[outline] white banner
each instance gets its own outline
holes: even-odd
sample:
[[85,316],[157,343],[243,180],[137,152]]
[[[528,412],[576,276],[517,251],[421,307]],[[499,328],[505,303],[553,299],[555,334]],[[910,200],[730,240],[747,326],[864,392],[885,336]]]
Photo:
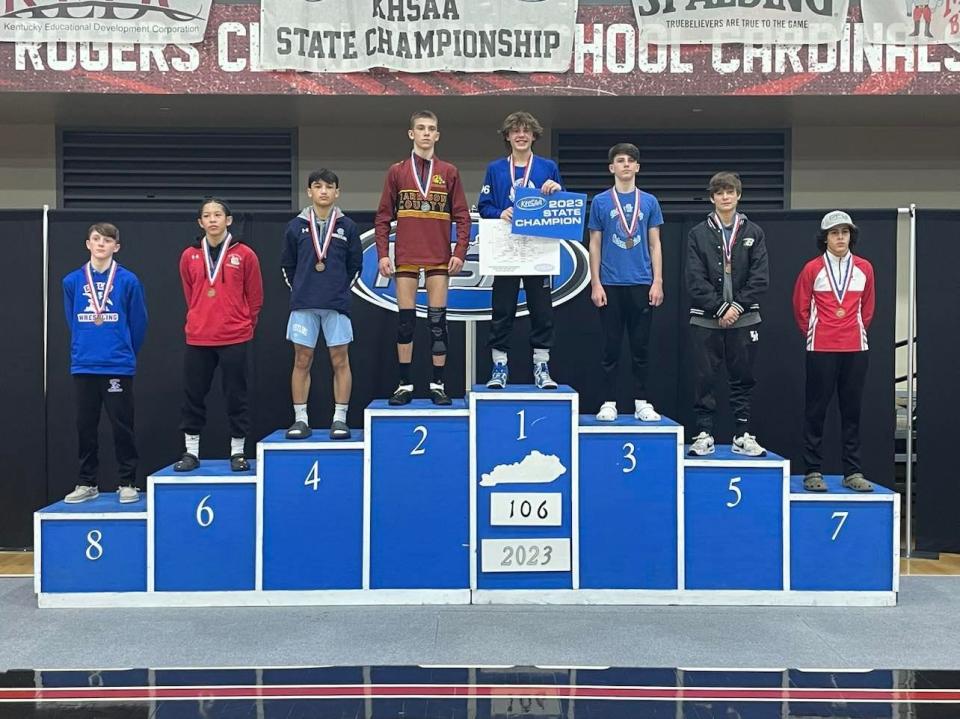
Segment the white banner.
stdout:
[[0,19],[0,42],[22,42],[41,43],[70,42],[148,44],[183,44],[198,43],[203,40],[212,0],[4,0],[5,12]]
[[261,64],[263,68],[335,73],[361,71],[377,67],[409,72],[453,71],[476,72],[507,70],[523,72],[564,72],[570,67],[578,0],[261,0]]
[[865,35],[870,43],[917,45],[922,44],[960,44],[960,0],[870,0],[861,2]]
[[850,0],[632,0],[642,41],[654,45],[707,44],[747,44],[814,45],[837,42],[841,38]]

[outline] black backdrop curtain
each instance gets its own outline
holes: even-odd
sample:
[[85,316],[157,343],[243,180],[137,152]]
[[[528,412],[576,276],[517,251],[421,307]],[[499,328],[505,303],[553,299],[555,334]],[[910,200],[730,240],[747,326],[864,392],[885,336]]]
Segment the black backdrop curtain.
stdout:
[[960,216],[957,212],[939,211],[920,211],[917,215],[917,376],[917,466],[915,490],[917,498],[916,517],[916,549],[923,551],[960,553],[960,478],[954,465],[958,407],[960,407],[960,381],[957,374],[957,359],[960,353],[960,282],[957,277],[960,266],[960,243],[958,239]]
[[[16,471],[0,474],[0,489],[11,501],[0,504],[0,546],[30,545],[30,512],[59,498],[75,484],[76,448],[73,387],[69,374],[69,337],[62,310],[61,278],[88,258],[83,236],[90,223],[104,219],[103,213],[65,210],[50,214],[50,309],[47,426],[43,425],[41,330],[39,303],[24,298],[39,297],[42,270],[39,213],[0,213],[6,243],[17,246],[18,266],[38,271],[17,273],[6,307],[26,307],[28,320],[8,323],[8,355],[18,359],[3,381],[5,454],[11,455]],[[179,457],[183,440],[177,429],[181,401],[184,303],[177,270],[180,253],[200,232],[194,219],[181,213],[115,212],[108,218],[122,230],[118,261],[139,275],[145,287],[150,321],[135,383],[141,478]],[[804,263],[816,254],[814,237],[822,212],[759,212],[750,216],[765,228],[771,261],[771,288],[764,302],[754,417],[759,440],[772,451],[799,461],[803,387],[803,336],[793,323],[790,299],[794,280]],[[266,298],[251,357],[253,430],[247,451],[252,452],[256,439],[292,422],[289,381],[293,353],[285,337],[288,292],[279,272],[280,242],[290,213],[237,214],[232,230],[258,253],[263,271]],[[858,251],[875,265],[878,292],[876,319],[870,331],[871,359],[863,416],[864,459],[867,476],[889,486],[893,481],[894,409],[893,405],[896,211],[865,211],[853,213],[862,233]],[[692,376],[689,364],[687,306],[682,287],[682,257],[686,233],[703,215],[668,215],[663,232],[666,301],[655,313],[651,338],[650,399],[662,413],[692,427]],[[356,339],[351,349],[354,388],[348,420],[352,427],[362,427],[363,408],[373,399],[386,396],[395,387],[395,315],[354,297],[352,314]],[[600,326],[587,291],[557,309],[557,339],[551,363],[553,376],[581,392],[581,412],[594,413],[602,400],[599,366]],[[201,454],[208,457],[227,456],[229,443],[223,399],[216,383],[208,400],[209,420],[201,441]],[[332,411],[329,362],[324,351],[317,352],[310,406],[312,424],[323,427]],[[464,395],[464,324],[451,322],[447,387],[453,396]],[[511,350],[512,381],[531,381],[527,318],[516,322]],[[427,323],[418,322],[414,380],[420,388],[429,381]],[[101,424],[101,489],[114,489],[115,466],[106,418]],[[825,471],[839,472],[838,422],[831,414],[825,442]],[[491,368],[486,346],[487,322],[477,327],[477,373],[482,382]],[[729,443],[732,422],[722,389],[716,439]],[[628,392],[629,369],[625,341],[621,385]],[[371,213],[350,213],[366,229],[372,225]],[[622,396],[624,409],[632,398]]]

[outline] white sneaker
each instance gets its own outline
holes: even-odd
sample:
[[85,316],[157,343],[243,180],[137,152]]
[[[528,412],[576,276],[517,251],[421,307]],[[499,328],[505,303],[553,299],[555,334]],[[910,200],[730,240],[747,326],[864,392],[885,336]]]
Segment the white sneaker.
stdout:
[[534,378],[536,387],[540,389],[550,390],[554,390],[558,388],[557,383],[551,377],[549,372],[548,363],[544,362],[534,363]]
[[700,432],[694,439],[688,451],[688,455],[695,456],[703,456],[713,454],[715,450],[714,438],[709,434],[705,432]]
[[81,503],[95,499],[99,496],[99,492],[97,486],[81,485],[76,485],[74,490],[67,495],[64,500],[67,503]]
[[120,486],[117,491],[119,503],[134,503],[140,501],[140,494],[138,488],[134,486]]
[[611,422],[614,421],[618,418],[618,411],[615,402],[604,402],[596,416],[597,421]]
[[755,436],[745,432],[744,434],[738,437],[734,437],[731,448],[732,452],[748,456],[757,457],[766,455],[766,451],[756,440]]
[[638,420],[648,422],[655,422],[661,420],[661,415],[655,411],[653,405],[645,401],[637,401],[636,403],[634,417]]

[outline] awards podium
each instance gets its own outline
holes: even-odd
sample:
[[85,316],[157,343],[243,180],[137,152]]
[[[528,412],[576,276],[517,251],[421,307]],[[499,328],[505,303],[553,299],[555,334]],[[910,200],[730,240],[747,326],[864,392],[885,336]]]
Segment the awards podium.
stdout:
[[869,495],[842,489],[839,477],[827,477],[828,494],[804,493],[801,478],[790,476],[788,461],[772,453],[757,459],[734,454],[724,445],[708,457],[686,457],[682,427],[669,419],[644,424],[629,416],[608,424],[580,414],[578,394],[568,386],[549,392],[522,385],[494,391],[480,385],[448,408],[421,399],[399,408],[377,400],[365,410],[364,429],[348,441],[332,441],[317,433],[310,440],[287,440],[281,430],[261,440],[249,473],[232,473],[226,460],[204,460],[197,471],[180,475],[168,467],[150,476],[144,501],[122,506],[112,494],[78,506],[59,502],[35,513],[35,589],[40,607],[445,604],[674,604],[878,606],[896,604],[899,581],[899,495],[879,486]]

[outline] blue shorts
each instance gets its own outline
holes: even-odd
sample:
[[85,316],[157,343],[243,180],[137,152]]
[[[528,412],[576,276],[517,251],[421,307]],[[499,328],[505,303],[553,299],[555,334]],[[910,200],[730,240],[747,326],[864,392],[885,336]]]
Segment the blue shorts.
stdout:
[[293,343],[315,349],[322,328],[325,341],[328,348],[350,344],[353,339],[352,323],[349,317],[334,310],[322,309],[303,309],[291,311],[288,322],[286,338]]

